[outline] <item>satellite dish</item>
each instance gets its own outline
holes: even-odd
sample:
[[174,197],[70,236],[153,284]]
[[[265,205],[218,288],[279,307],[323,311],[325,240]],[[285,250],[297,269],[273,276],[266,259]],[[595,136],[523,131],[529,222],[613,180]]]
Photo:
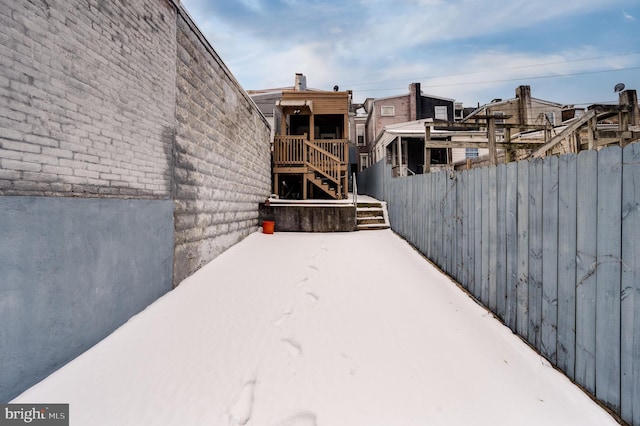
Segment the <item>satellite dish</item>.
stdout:
[[336,84],[333,88],[333,89],[336,93],[339,89],[339,86],[337,85]]
[[625,84],[623,83],[617,83],[614,88],[614,92],[620,92],[624,90],[625,88]]

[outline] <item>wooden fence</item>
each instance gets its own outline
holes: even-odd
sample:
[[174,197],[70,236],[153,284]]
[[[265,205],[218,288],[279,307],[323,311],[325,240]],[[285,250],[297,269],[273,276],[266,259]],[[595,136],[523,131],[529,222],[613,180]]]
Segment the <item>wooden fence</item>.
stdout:
[[640,142],[623,148],[612,146],[603,149],[464,171],[446,171],[393,179],[390,168],[381,161],[358,176],[359,192],[387,201],[392,229],[406,239],[464,287],[508,326],[525,339],[552,363],[632,425],[640,426]]

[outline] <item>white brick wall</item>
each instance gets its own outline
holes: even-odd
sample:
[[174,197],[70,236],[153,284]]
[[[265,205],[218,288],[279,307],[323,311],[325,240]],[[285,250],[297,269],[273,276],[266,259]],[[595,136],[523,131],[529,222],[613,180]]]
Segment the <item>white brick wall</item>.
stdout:
[[49,0],[0,0],[0,54],[2,58],[2,72],[0,76],[0,195],[35,195],[100,197],[171,198],[175,200],[175,239],[174,280],[175,284],[256,229],[258,222],[258,204],[270,194],[271,184],[269,130],[267,122],[218,56],[184,12],[168,0],[87,1]]
[[169,198],[171,194],[171,172],[174,119],[175,81],[176,12],[172,4],[163,0],[137,0],[121,2],[51,0],[47,2],[0,0],[0,28],[3,71],[0,77],[0,169],[20,172],[0,174],[0,195],[80,195],[87,196],[120,195],[150,198]]
[[187,20],[178,20],[178,48],[176,116],[176,148],[174,178],[176,207],[175,218],[175,235],[174,282],[177,283],[254,230],[258,223],[257,205],[268,197],[271,188],[269,130],[267,123],[254,105],[237,84],[215,52],[203,45]]

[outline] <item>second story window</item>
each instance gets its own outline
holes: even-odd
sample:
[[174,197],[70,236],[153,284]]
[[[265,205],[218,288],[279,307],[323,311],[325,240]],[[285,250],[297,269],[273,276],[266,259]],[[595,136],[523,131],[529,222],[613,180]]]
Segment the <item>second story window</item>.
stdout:
[[395,116],[395,106],[381,106],[381,116]]
[[362,124],[357,124],[356,127],[356,136],[357,142],[356,140],[357,145],[364,145],[365,143],[364,138],[365,126]]
[[435,116],[434,118],[438,120],[444,120],[444,121],[448,120],[447,107],[445,106],[435,106]]

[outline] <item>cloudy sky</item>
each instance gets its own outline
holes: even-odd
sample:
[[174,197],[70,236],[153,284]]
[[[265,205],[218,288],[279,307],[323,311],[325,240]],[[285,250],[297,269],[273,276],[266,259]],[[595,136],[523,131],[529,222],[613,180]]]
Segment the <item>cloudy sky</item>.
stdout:
[[628,88],[640,90],[640,0],[441,0],[227,0],[181,0],[189,13],[240,83],[246,90],[291,86],[296,72],[305,73],[309,87],[330,90],[337,84],[341,90],[352,90],[356,103],[370,97],[378,98],[406,93],[410,82],[421,82],[423,93],[452,98],[469,106],[488,102],[495,98],[512,98],[518,85],[529,84],[534,97],[567,104],[586,105],[593,103],[618,102],[613,87],[621,81]]

